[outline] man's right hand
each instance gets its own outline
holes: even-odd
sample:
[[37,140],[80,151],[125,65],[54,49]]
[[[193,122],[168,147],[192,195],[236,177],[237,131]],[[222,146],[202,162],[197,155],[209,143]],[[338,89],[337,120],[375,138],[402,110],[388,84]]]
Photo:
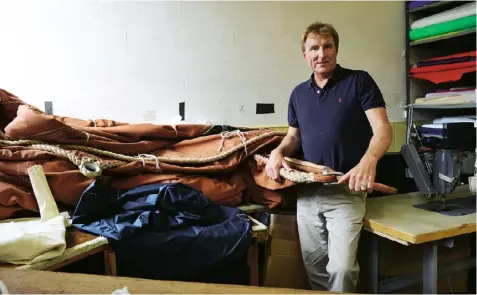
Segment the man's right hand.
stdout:
[[268,177],[272,179],[277,181],[280,180],[280,169],[283,167],[288,170],[291,169],[287,164],[284,159],[284,158],[283,154],[279,151],[278,150],[274,150],[270,155],[270,157],[267,164],[266,165],[265,170]]

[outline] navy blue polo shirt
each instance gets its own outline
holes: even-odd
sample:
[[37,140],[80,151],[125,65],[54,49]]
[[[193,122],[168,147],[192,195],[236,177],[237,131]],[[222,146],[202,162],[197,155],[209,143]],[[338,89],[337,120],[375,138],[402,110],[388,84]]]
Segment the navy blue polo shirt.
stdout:
[[379,88],[372,77],[365,71],[347,69],[337,65],[332,76],[328,81],[324,88],[317,87],[312,74],[310,79],[296,86],[291,94],[288,110],[288,122],[291,127],[299,128],[301,135],[301,141],[304,159],[315,164],[324,165],[341,172],[345,173],[358,164],[368,147],[373,134],[370,124],[364,111],[379,107],[385,107],[385,102]]

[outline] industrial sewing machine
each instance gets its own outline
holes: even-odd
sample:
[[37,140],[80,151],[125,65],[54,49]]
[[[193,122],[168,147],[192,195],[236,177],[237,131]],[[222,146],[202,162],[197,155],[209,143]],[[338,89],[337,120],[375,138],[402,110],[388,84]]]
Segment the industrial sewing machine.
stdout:
[[430,148],[424,145],[415,126],[416,136],[420,144],[419,151],[413,143],[406,144],[401,147],[401,153],[408,167],[410,173],[414,179],[419,190],[427,199],[431,199],[437,196],[439,198],[434,207],[427,210],[438,211],[452,210],[452,206],[447,205],[446,200],[449,195],[453,192],[458,185],[464,184],[467,180],[467,176],[475,175],[476,152],[476,139],[474,126],[459,124],[446,124],[444,134],[439,143]]

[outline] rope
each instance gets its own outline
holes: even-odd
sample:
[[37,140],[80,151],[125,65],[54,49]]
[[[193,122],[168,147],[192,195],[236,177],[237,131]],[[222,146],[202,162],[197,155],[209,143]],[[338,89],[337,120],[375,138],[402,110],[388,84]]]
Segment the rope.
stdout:
[[[326,183],[335,181],[337,177],[331,176],[326,176],[316,173],[297,171],[299,170],[289,170],[284,168],[280,168],[279,172],[280,176],[291,181],[295,183],[308,183],[317,182]],[[259,166],[263,166],[267,164],[269,159],[259,154],[254,154],[254,158]]]
[[[142,154],[135,156],[129,156],[86,146],[62,144],[58,145],[52,145],[44,142],[33,140],[18,140],[14,141],[0,140],[0,146],[29,146],[34,149],[47,151],[68,159],[79,168],[82,174],[91,178],[96,177],[101,175],[103,170],[111,169],[119,167],[129,162],[142,161],[144,164],[148,162],[154,161],[158,170],[160,162],[171,164],[203,164],[216,162],[229,156],[243,148],[247,154],[246,146],[265,138],[276,136],[285,136],[286,132],[272,131],[252,138],[247,140],[241,132],[239,136],[243,142],[226,151],[214,156],[201,158],[183,157],[160,157],[152,155]],[[102,160],[88,157],[80,158],[71,152],[64,149],[76,150],[86,152],[95,155],[108,157],[119,161],[100,162]]]
[[12,141],[4,140],[0,140],[0,147],[1,145],[8,146],[26,146],[34,144],[43,144],[44,142],[33,140],[18,140]]
[[[141,154],[135,157],[119,154],[90,147],[75,145],[52,145],[33,140],[20,140],[14,141],[0,140],[0,146],[29,146],[34,149],[43,150],[57,154],[68,159],[79,168],[80,172],[87,177],[92,178],[100,176],[104,170],[113,169],[121,166],[129,162],[139,161],[146,162],[154,161],[159,171],[159,161],[171,164],[203,164],[217,161],[225,158],[242,148],[246,150],[246,146],[267,137],[278,136],[285,136],[286,132],[271,131],[245,141],[245,136],[241,133],[242,144],[238,145],[227,151],[212,157],[199,158],[158,157],[153,155]],[[296,183],[323,182],[321,183],[332,182],[337,179],[333,176],[326,176],[316,173],[311,173],[281,168],[280,175],[284,178]],[[97,155],[105,156],[118,160],[116,161],[101,162],[101,160],[87,157],[81,158],[77,156],[72,152],[62,149],[65,148],[87,152]],[[397,189],[379,183],[374,183],[374,190],[389,194],[397,194]],[[267,163],[268,158],[255,154],[254,158],[260,166]]]
[[301,172],[302,171],[287,170],[281,167],[280,172],[280,176],[291,181],[295,183],[306,183],[319,182],[316,177],[313,173]]
[[239,137],[242,141],[244,148],[245,154],[248,155],[247,148],[247,144],[246,139],[243,133],[239,130],[236,130],[228,132],[230,131],[221,132],[221,139],[222,137],[221,143],[218,150],[221,151],[223,147],[225,140],[226,139],[233,136],[234,135],[238,135]]
[[102,173],[102,167],[100,161],[96,159],[87,157],[81,158],[77,156],[73,153],[56,146],[44,144],[32,144],[31,147],[35,149],[47,151],[69,159],[73,164],[77,166],[82,174],[89,178],[99,177]]
[[139,154],[138,156],[142,161],[144,168],[145,166],[145,159],[154,159],[156,163],[156,170],[158,171],[160,170],[159,161],[158,157],[154,155],[150,154]]

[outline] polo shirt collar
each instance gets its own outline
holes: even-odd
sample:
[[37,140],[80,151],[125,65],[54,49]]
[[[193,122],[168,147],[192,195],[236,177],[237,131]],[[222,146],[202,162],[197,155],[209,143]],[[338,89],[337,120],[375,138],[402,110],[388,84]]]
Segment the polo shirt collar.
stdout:
[[[330,79],[332,81],[338,82],[339,80],[343,78],[345,70],[338,64],[336,64],[336,66]],[[314,77],[314,73],[312,73],[309,80],[309,88],[316,87],[318,87],[315,82]]]

